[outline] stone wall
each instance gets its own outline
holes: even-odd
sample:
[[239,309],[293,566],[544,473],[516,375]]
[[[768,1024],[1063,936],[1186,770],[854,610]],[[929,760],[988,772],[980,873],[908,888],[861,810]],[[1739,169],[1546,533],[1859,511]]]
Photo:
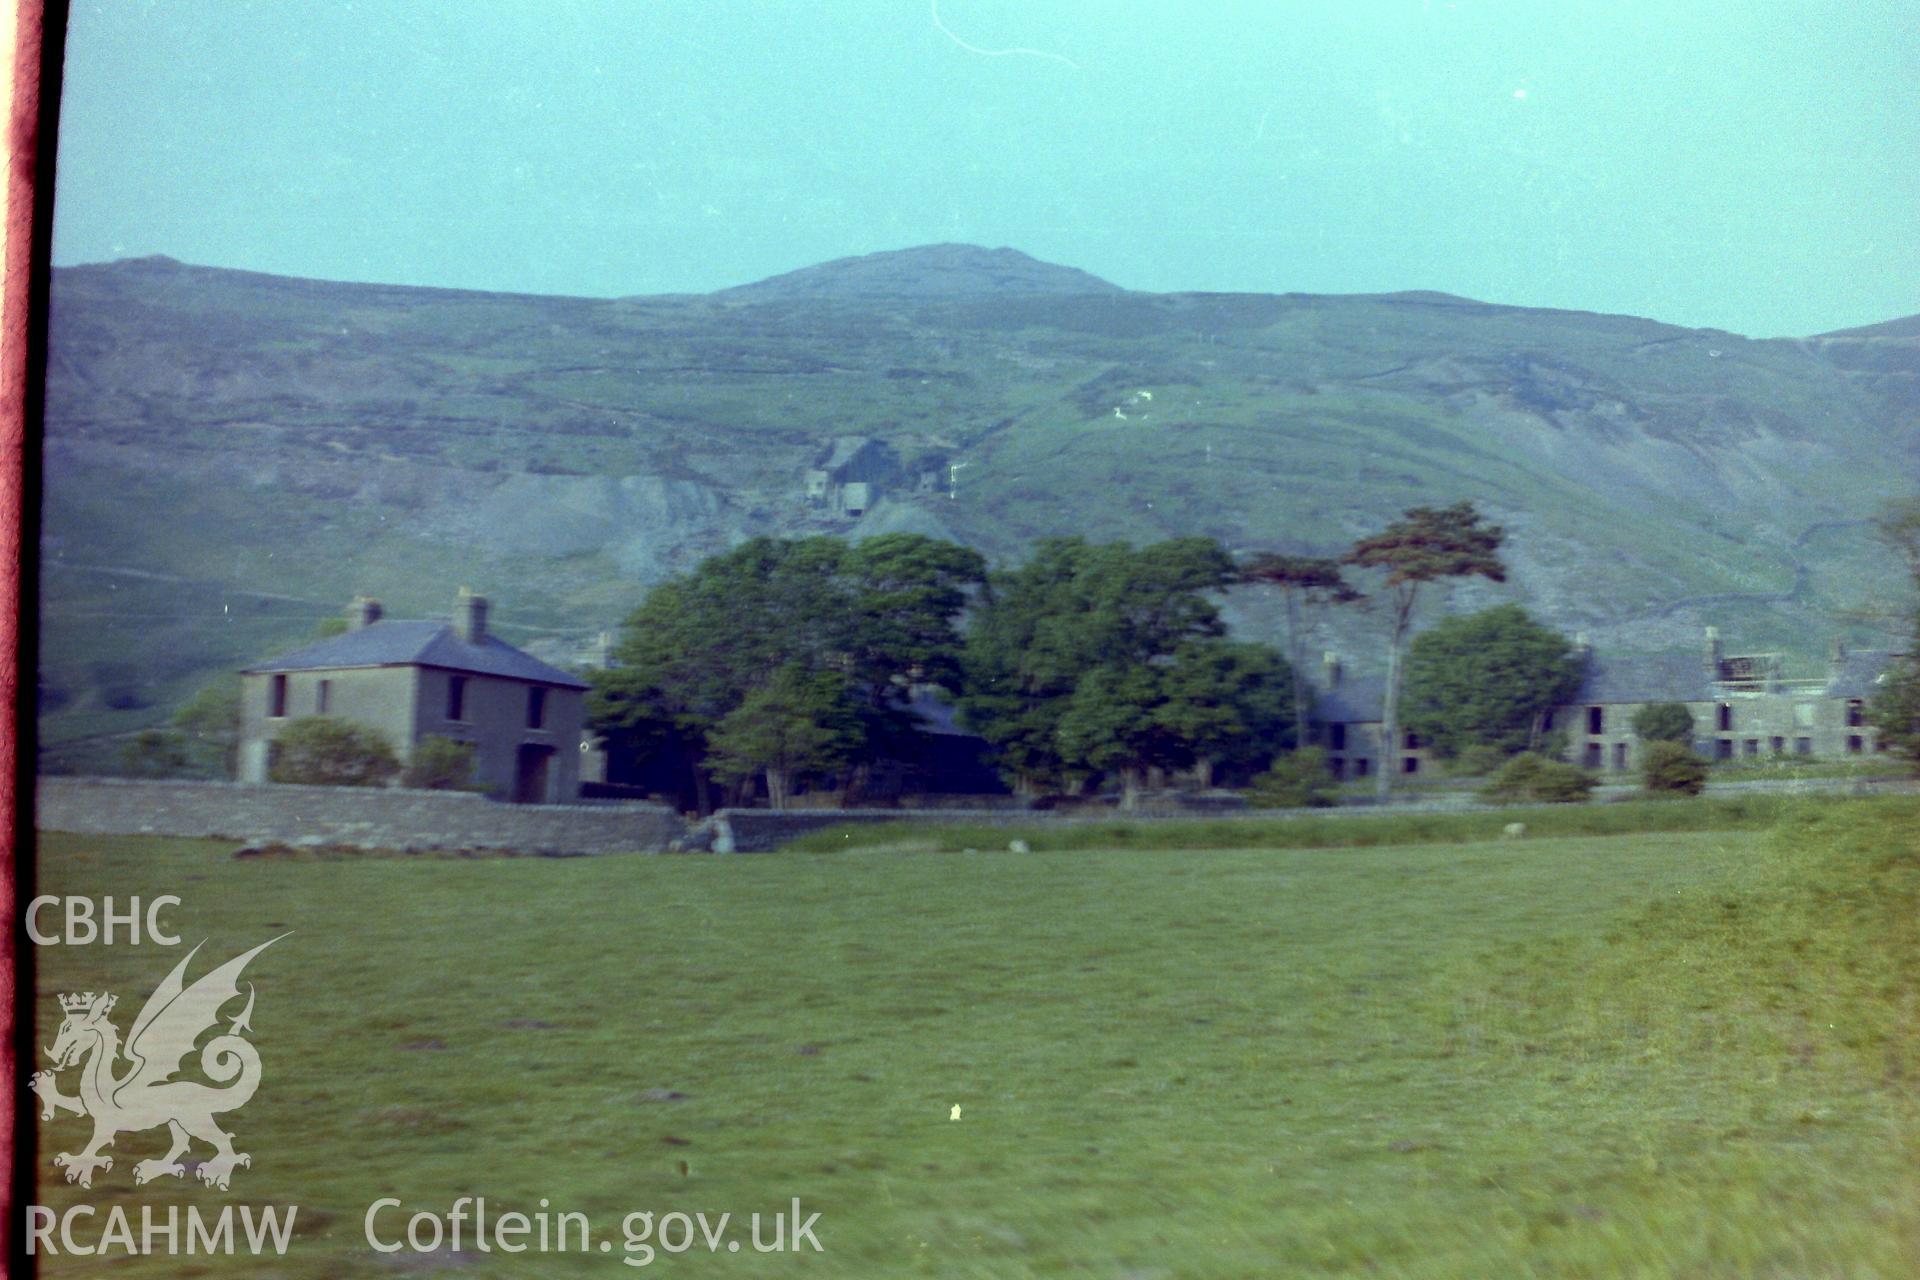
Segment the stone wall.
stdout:
[[190,781],[150,781],[44,776],[37,783],[35,822],[39,829],[90,835],[156,834],[189,837],[222,837],[245,843],[324,843],[366,848],[425,849],[507,849],[540,854],[589,854],[660,851],[683,833],[682,819],[665,806],[630,802],[569,805],[509,805],[471,793],[373,788],[339,788]]

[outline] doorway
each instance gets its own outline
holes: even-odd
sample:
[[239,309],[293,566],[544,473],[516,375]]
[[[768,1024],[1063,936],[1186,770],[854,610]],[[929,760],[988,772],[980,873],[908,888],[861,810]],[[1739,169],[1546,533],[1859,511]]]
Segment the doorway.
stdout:
[[550,745],[524,744],[518,747],[513,798],[515,803],[529,804],[548,803],[552,759],[556,750]]

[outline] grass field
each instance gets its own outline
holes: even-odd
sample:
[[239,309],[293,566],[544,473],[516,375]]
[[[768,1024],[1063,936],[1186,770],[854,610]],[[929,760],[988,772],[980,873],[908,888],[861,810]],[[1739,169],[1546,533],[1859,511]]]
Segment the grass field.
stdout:
[[[622,1274],[618,1224],[628,1211],[768,1213],[799,1197],[825,1253],[656,1256],[666,1274],[872,1276],[1911,1277],[1920,1259],[1920,802],[1800,800],[1722,814],[1716,829],[1328,848],[1115,847],[964,854],[883,847],[731,858],[235,860],[221,842],[45,836],[39,892],[183,897],[169,919],[214,963],[291,928],[251,969],[265,1084],[228,1123],[252,1158],[229,1199],[302,1206],[286,1259],[130,1260],[115,1275],[383,1276],[422,1270],[502,1276]],[[584,1211],[612,1254],[375,1258],[360,1235],[366,1205],[387,1194],[437,1214],[465,1194],[502,1208]],[[41,949],[40,991],[117,990],[123,1023],[179,954],[162,948]],[[47,1181],[45,1203],[220,1203],[199,1187],[132,1188],[128,1167],[161,1143],[127,1134],[90,1193]],[[41,1160],[82,1140],[80,1120],[44,1125]],[[99,1260],[50,1258],[44,1275],[96,1275]],[[42,994],[39,1043],[50,1042],[59,1010]]]

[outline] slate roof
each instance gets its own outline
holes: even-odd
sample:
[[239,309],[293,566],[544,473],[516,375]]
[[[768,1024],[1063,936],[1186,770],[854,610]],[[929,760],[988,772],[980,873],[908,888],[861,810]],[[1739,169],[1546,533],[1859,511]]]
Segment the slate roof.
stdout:
[[1878,689],[1877,678],[1890,668],[1901,655],[1884,650],[1863,650],[1848,653],[1831,676],[1826,692],[1826,696],[1838,698],[1868,698]]
[[1678,653],[1606,656],[1596,653],[1590,656],[1586,677],[1574,701],[1583,704],[1710,701],[1718,696],[1709,678],[1703,653]]
[[1323,723],[1368,723],[1382,720],[1384,712],[1385,678],[1377,676],[1345,677],[1331,689],[1313,689],[1313,717]]
[[313,643],[245,670],[250,674],[409,665],[417,665],[583,690],[590,686],[576,677],[547,664],[489,634],[478,644],[461,640],[450,623],[437,621],[384,620]]
[[[1703,702],[1720,700],[1725,691],[1709,681],[1703,655],[1696,652],[1646,655],[1591,656],[1583,684],[1572,702],[1577,705],[1664,702]],[[1385,683],[1383,676],[1349,677],[1333,688],[1314,690],[1314,717],[1324,723],[1370,723],[1382,720]],[[1831,675],[1820,696],[1830,698],[1867,698],[1877,689],[1876,679],[1900,656],[1890,651],[1864,651],[1851,652]]]

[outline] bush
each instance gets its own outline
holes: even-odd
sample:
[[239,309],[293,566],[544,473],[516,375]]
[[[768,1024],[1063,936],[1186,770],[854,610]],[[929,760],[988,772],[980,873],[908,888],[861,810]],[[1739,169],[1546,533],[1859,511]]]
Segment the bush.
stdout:
[[120,755],[122,770],[127,776],[154,778],[178,776],[188,771],[188,759],[185,741],[179,734],[149,728],[140,732],[122,748]]
[[1595,779],[1577,767],[1548,759],[1533,753],[1523,753],[1512,758],[1490,781],[1481,793],[1481,798],[1494,803],[1507,804],[1528,802],[1547,803],[1573,803],[1585,801],[1596,784]]
[[1276,758],[1269,770],[1255,777],[1249,786],[1248,799],[1253,807],[1270,808],[1331,807],[1336,801],[1335,783],[1327,764],[1326,753],[1318,747],[1307,747]]
[[1646,743],[1660,742],[1690,744],[1694,733],[1693,716],[1685,705],[1677,702],[1648,704],[1636,711],[1631,720],[1632,731]]
[[379,734],[342,720],[326,717],[304,717],[290,722],[276,740],[270,775],[273,782],[325,786],[381,786],[391,780],[401,769],[393,748]]
[[409,788],[458,790],[468,788],[472,783],[475,748],[473,744],[438,735],[427,735],[416,745],[411,761],[401,776],[401,785]]
[[1708,762],[1677,741],[1654,741],[1646,748],[1642,770],[1645,789],[1650,792],[1698,795],[1704,787],[1709,769]]

